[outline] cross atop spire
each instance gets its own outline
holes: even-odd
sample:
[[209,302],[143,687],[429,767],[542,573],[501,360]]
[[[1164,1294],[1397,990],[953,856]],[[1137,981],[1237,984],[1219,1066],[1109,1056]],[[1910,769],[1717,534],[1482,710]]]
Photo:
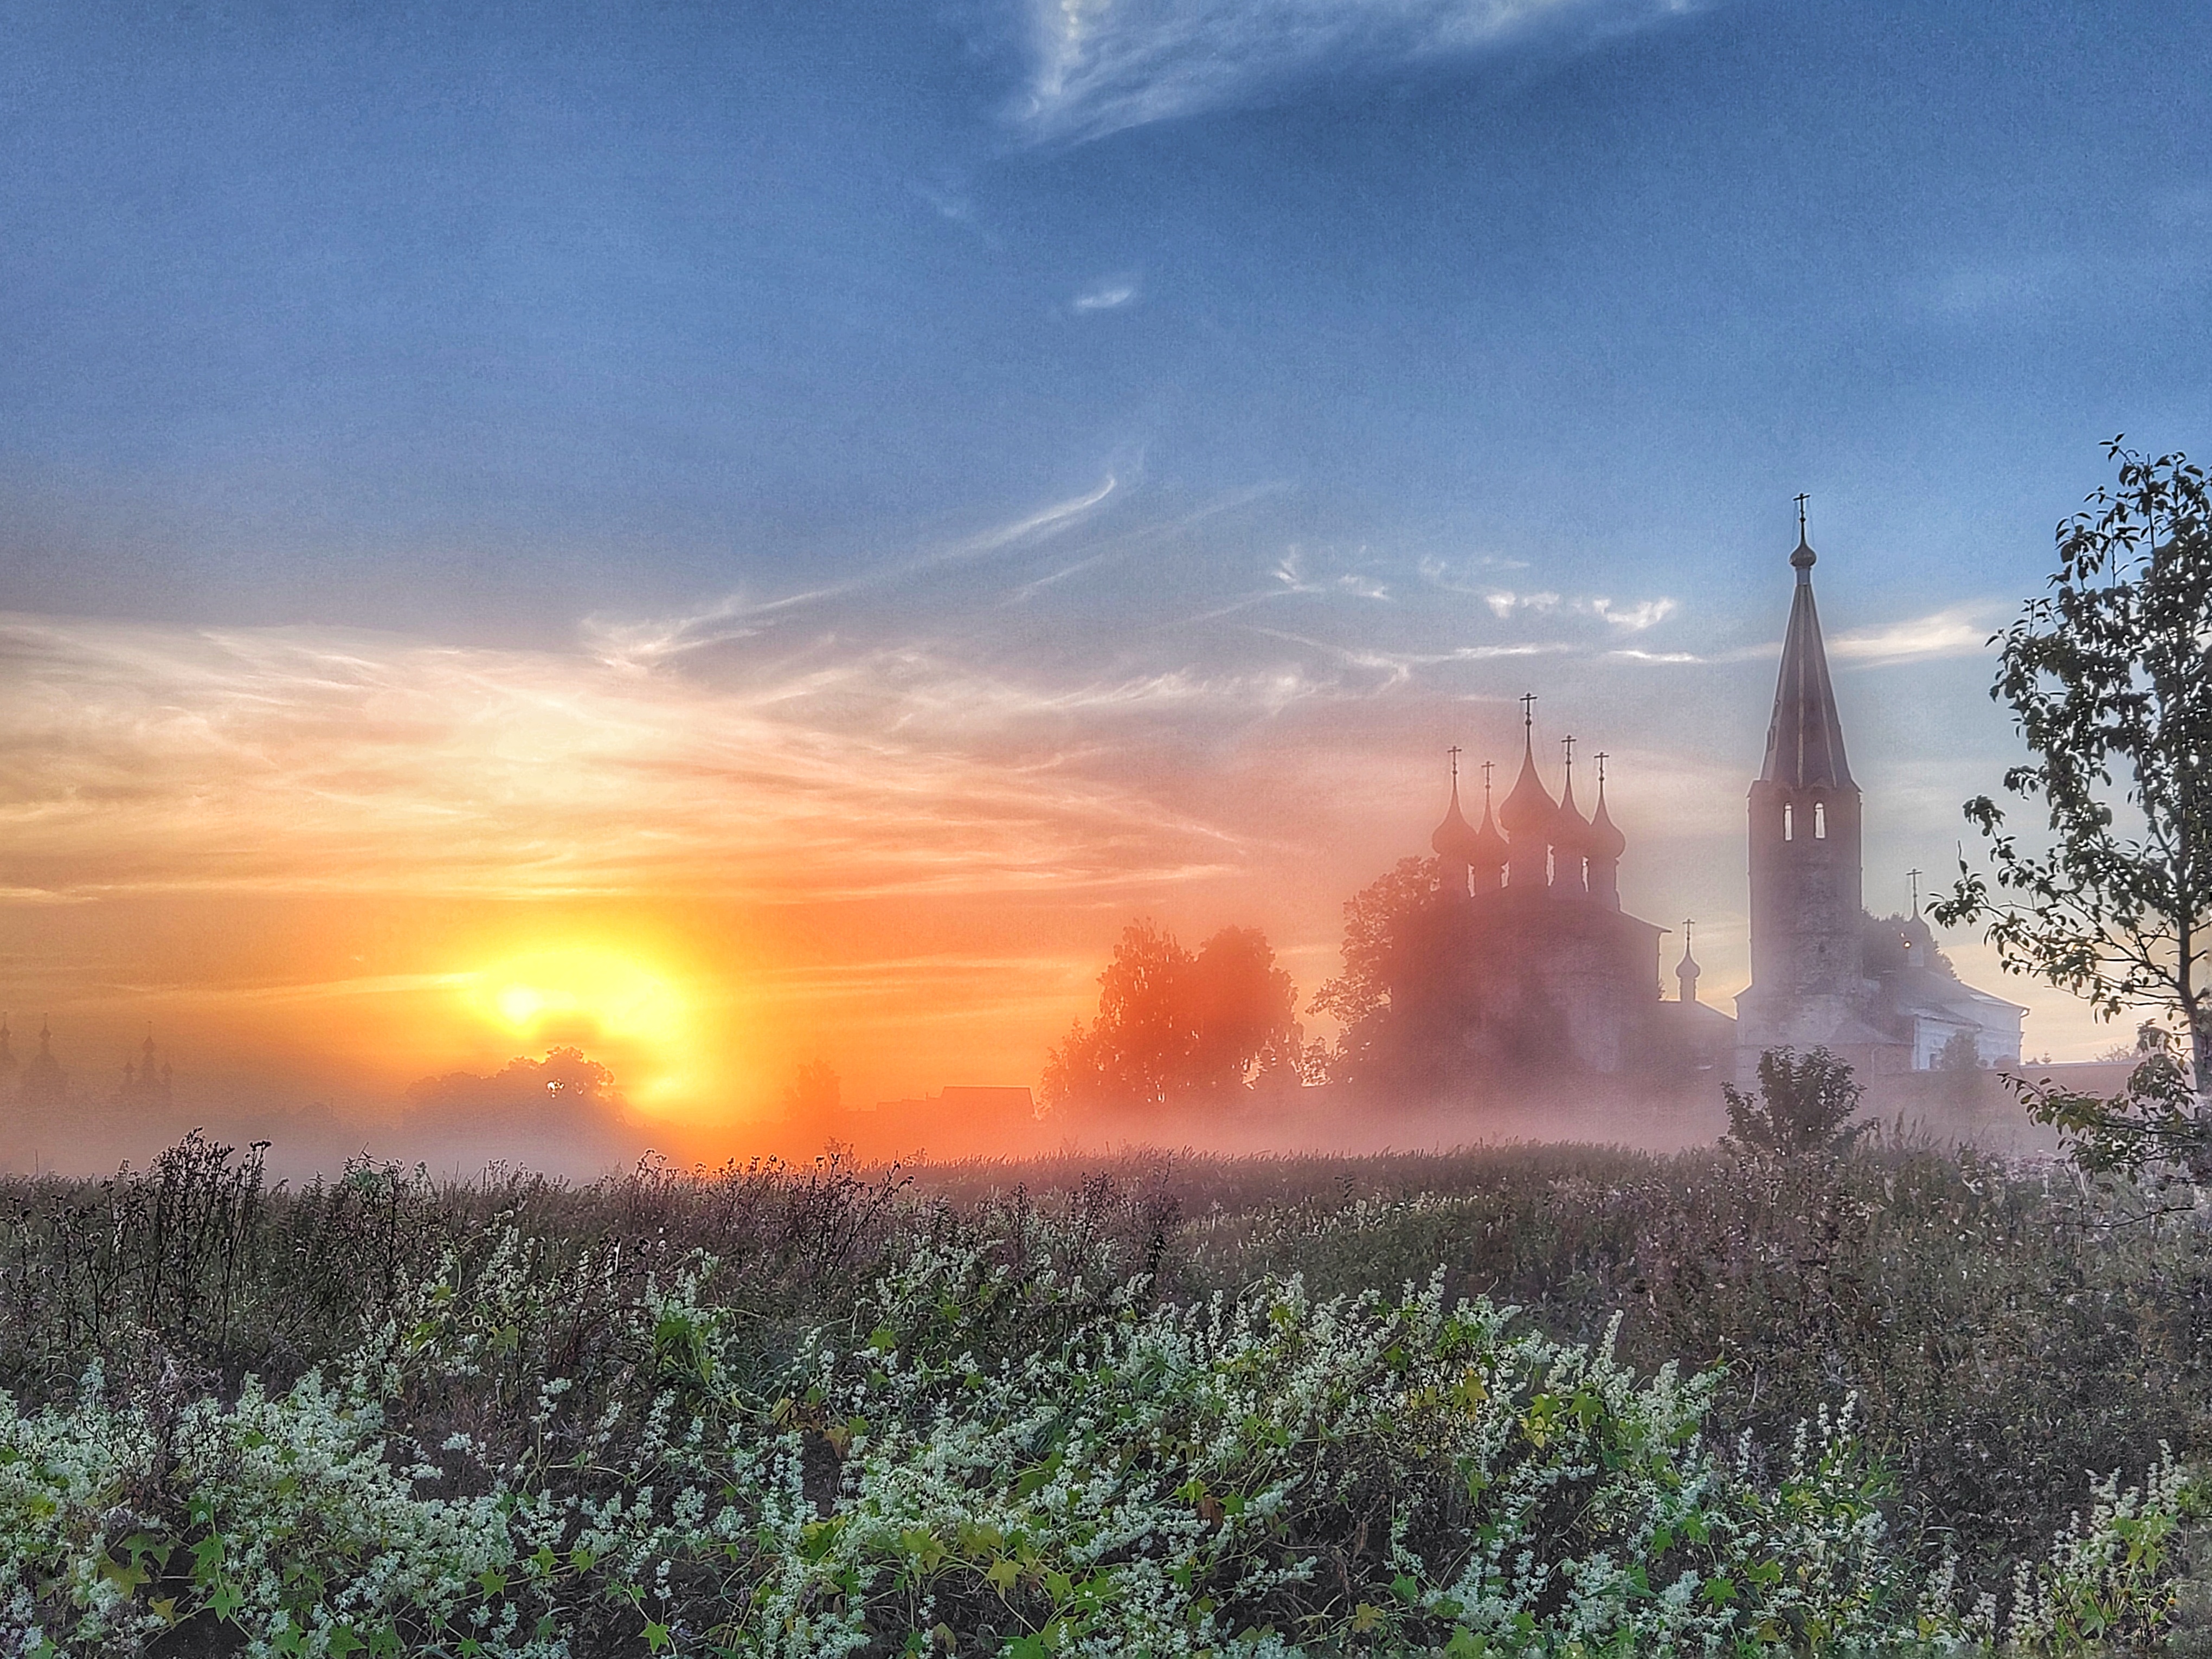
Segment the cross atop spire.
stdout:
[[1480,765],[1484,783],[1484,798],[1486,815],[1489,810],[1492,790],[1492,778],[1495,763],[1486,758]]
[[1596,764],[1598,781],[1601,793],[1605,780],[1605,764],[1609,757],[1607,751],[1601,750],[1596,752],[1594,757]]
[[1518,701],[1522,704],[1524,714],[1524,729],[1533,730],[1533,703],[1538,700],[1535,693],[1524,694]]
[[1918,879],[1923,872],[1917,867],[1908,871],[1906,874],[1911,884],[1911,915],[1916,920],[1919,918],[1921,912],[1921,905],[1918,884]]
[[1809,583],[1809,573],[1818,557],[1810,547],[1807,532],[1807,514],[1806,504],[1810,498],[1807,494],[1802,492],[1794,498],[1797,506],[1800,526],[1800,541],[1790,559],[1791,565],[1798,573],[1798,581],[1801,586]]
[[1448,753],[1450,758],[1450,771],[1452,781],[1455,787],[1459,775],[1459,757],[1462,751],[1461,745],[1454,744],[1448,749]]

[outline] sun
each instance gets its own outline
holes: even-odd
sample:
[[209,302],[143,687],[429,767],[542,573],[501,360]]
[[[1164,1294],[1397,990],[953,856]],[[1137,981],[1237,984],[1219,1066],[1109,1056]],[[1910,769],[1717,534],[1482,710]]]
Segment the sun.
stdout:
[[574,1034],[626,1042],[659,1042],[678,1039],[686,1023],[686,1001],[668,976],[619,951],[592,946],[569,946],[538,951],[515,957],[472,976],[471,993],[481,1011],[518,1036]]
[[675,977],[619,949],[579,944],[532,951],[465,976],[465,998],[475,1017],[526,1048],[573,1043],[611,1064],[627,1095],[641,1106],[666,1101],[681,1093],[698,1054],[694,1010]]

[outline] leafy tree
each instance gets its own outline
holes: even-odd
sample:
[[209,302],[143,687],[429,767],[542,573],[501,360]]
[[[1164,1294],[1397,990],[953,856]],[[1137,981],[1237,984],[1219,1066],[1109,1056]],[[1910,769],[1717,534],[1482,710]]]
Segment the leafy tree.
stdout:
[[2212,1177],[2212,988],[2206,984],[2212,913],[2212,507],[2203,472],[2178,453],[2148,459],[2114,440],[2106,447],[2119,477],[2056,531],[2059,570],[2004,635],[1992,696],[2008,702],[2033,759],[2006,772],[2005,789],[2041,809],[2052,839],[2041,849],[2023,847],[1989,796],[1966,802],[1964,813],[1987,837],[1995,884],[1961,857],[1958,885],[1932,908],[1942,923],[1982,923],[2009,970],[2039,977],[2086,998],[2105,1018],[2138,1010],[2179,1028],[2188,1058],[2160,1046],[2119,1096],[2103,1102],[2050,1087],[2023,1090],[2033,1114],[2068,1131],[2090,1159],[2116,1167],[2177,1157],[2199,1178]]
[[1261,931],[1227,927],[1210,938],[1194,955],[1149,921],[1127,926],[1109,965],[1102,974],[1098,1017],[1087,1030],[1079,1020],[1047,1059],[1041,1092],[1047,1109],[1097,1105],[1153,1110],[1193,1097],[1217,1096],[1243,1088],[1255,1071],[1298,1052],[1294,988]]
[[1332,1015],[1341,1028],[1330,1066],[1333,1077],[1355,1076],[1371,1061],[1381,1042],[1390,1008],[1389,978],[1393,958],[1407,922],[1435,901],[1443,890],[1442,860],[1434,857],[1407,857],[1344,904],[1343,972],[1322,985],[1310,1006],[1312,1012]]
[[1764,1052],[1757,1066],[1760,1097],[1755,1099],[1728,1084],[1723,1086],[1730,1126],[1727,1141],[1739,1149],[1771,1157],[1790,1158],[1846,1146],[1863,1126],[1845,1126],[1860,1103],[1862,1091],[1849,1066],[1823,1047],[1801,1054],[1787,1048]]
[[1276,965],[1273,952],[1262,931],[1227,927],[1204,942],[1189,967],[1184,992],[1195,1035],[1190,1083],[1196,1090],[1218,1091],[1243,1086],[1255,1070],[1278,1068],[1298,1050],[1295,989],[1288,972]]

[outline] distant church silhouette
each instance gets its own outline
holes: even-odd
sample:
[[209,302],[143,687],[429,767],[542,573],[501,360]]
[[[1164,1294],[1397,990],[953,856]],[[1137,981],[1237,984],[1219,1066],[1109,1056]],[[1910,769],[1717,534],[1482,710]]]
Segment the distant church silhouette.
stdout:
[[[27,1110],[47,1110],[73,1105],[80,1107],[93,1103],[72,1094],[69,1075],[53,1051],[50,1022],[41,1021],[38,1050],[27,1061],[19,1062],[12,1049],[12,1036],[6,1013],[0,1013],[0,1104],[18,1106]],[[118,1107],[165,1107],[172,1103],[173,1077],[170,1065],[162,1059],[149,1030],[135,1063],[126,1056],[119,1084],[108,1103]]]
[[1685,950],[1682,1003],[1662,1003],[1657,990],[1658,943],[1665,929],[1621,910],[1617,877],[1627,841],[1610,816],[1601,751],[1593,812],[1585,819],[1575,798],[1572,737],[1563,738],[1562,791],[1554,799],[1535,760],[1533,696],[1523,698],[1524,750],[1517,779],[1493,816],[1486,763],[1481,823],[1469,824],[1460,803],[1455,751],[1450,805],[1431,841],[1443,869],[1440,900],[1413,917],[1393,954],[1390,990],[1396,1059],[1419,1080],[1438,1086],[1528,1073],[1681,1071],[1714,1068],[1731,1049],[1733,1021],[1695,1001],[1696,964]]
[[1621,910],[1617,876],[1627,841],[1607,811],[1603,752],[1598,754],[1595,807],[1585,819],[1574,799],[1573,738],[1563,738],[1562,793],[1553,799],[1536,763],[1532,696],[1523,699],[1524,750],[1517,780],[1493,815],[1486,762],[1481,823],[1470,825],[1461,805],[1457,749],[1453,750],[1450,804],[1431,840],[1443,872],[1440,898],[1407,921],[1389,961],[1393,1058],[1406,1079],[1439,1087],[1538,1072],[1751,1079],[1768,1048],[1828,1047],[1865,1074],[2019,1059],[2022,1008],[1960,983],[1918,914],[1875,920],[1862,906],[1861,794],[1850,773],[1809,580],[1815,556],[1806,537],[1801,497],[1799,543],[1790,561],[1797,574],[1763,765],[1748,798],[1752,984],[1736,998],[1736,1018],[1700,1002],[1689,921],[1674,972],[1677,998],[1662,1000],[1658,982],[1659,927]]

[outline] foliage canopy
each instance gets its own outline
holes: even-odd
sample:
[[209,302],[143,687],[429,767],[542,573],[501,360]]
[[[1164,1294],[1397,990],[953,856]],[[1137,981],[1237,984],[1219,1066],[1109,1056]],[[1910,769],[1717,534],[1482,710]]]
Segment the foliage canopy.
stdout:
[[1042,1099],[1048,1110],[1075,1105],[1149,1110],[1243,1089],[1259,1073],[1290,1068],[1297,1064],[1298,1036],[1293,984],[1260,930],[1227,927],[1212,935],[1193,954],[1149,921],[1127,926],[1109,966],[1100,975],[1099,1015],[1087,1029],[1079,1021],[1048,1058],[1042,1075]]
[[1991,875],[1972,868],[1962,854],[1957,885],[1932,908],[1940,922],[1983,924],[2009,970],[2034,975],[2086,998],[2106,1018],[2142,1009],[2172,1023],[2189,1048],[2195,1099],[2176,1093],[2178,1057],[2159,1050],[2119,1098],[2100,1103],[2061,1091],[2030,1091],[2031,1109],[2081,1138],[2091,1158],[2124,1164],[2168,1153],[2212,1174],[2212,1004],[2206,981],[2212,924],[2212,507],[2203,471],[2179,453],[2148,459],[2114,440],[2106,447],[2118,476],[2056,531],[2059,569],[2004,634],[1992,697],[2008,702],[2033,758],[2007,771],[2005,789],[2041,810],[2051,839],[2042,848],[2023,845],[1999,805],[1985,794],[1966,803],[1965,814],[1988,839]]

